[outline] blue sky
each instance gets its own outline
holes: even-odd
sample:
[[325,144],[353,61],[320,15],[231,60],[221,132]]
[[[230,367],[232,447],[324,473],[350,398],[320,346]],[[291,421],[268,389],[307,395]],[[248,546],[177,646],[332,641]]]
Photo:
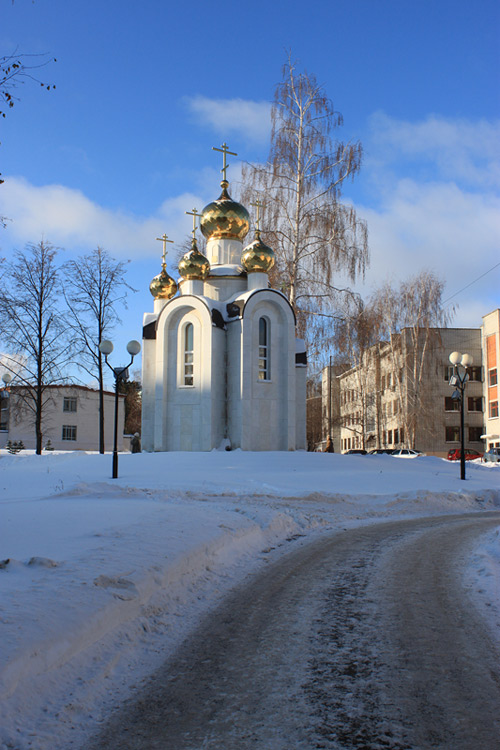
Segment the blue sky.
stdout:
[[482,315],[500,305],[500,266],[490,271],[500,260],[499,134],[500,5],[492,0],[418,0],[328,0],[297,4],[256,0],[250,4],[169,3],[158,0],[72,0],[0,0],[0,55],[14,52],[48,53],[58,60],[41,71],[41,77],[57,85],[52,93],[27,84],[18,88],[19,101],[0,124],[0,170],[6,182],[0,189],[0,213],[12,218],[0,235],[0,254],[8,258],[14,249],[43,238],[62,248],[63,259],[100,245],[118,258],[130,260],[130,281],[138,290],[122,315],[123,327],[114,337],[122,351],[128,338],[141,338],[142,313],[153,309],[148,283],[160,269],[160,244],[154,239],[164,232],[181,244],[192,225],[183,211],[201,207],[218,195],[220,159],[211,149],[225,141],[239,154],[228,174],[234,183],[239,179],[239,160],[265,160],[268,149],[268,111],[287,48],[304,69],[314,72],[345,121],[338,137],[363,141],[365,156],[361,175],[343,191],[369,225],[371,257],[363,294],[388,278],[397,281],[428,267],[447,281],[445,297],[459,306],[453,324],[479,327]]

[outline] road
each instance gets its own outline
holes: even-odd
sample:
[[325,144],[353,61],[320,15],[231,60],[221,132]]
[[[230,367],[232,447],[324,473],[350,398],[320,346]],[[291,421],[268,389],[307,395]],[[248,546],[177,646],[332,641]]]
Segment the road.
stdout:
[[271,564],[248,584],[232,593],[153,677],[142,697],[116,713],[93,747],[99,750],[311,750],[317,748],[355,750],[421,750],[431,748],[458,750],[498,750],[500,744],[500,650],[461,587],[461,562],[477,536],[500,522],[500,513],[479,514],[386,523],[341,532],[299,548]]

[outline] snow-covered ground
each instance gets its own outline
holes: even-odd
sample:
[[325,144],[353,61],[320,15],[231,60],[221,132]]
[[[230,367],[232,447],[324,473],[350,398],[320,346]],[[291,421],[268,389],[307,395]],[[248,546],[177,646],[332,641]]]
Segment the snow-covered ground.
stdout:
[[[63,750],[80,747],[120,699],[140,689],[142,679],[156,667],[229,589],[279,555],[320,534],[340,528],[394,518],[500,509],[500,466],[468,462],[466,482],[459,481],[459,465],[435,458],[400,459],[389,456],[341,456],[333,454],[215,452],[119,455],[119,480],[110,479],[111,456],[79,453],[51,453],[39,457],[26,452],[12,456],[0,450],[0,750]],[[500,628],[500,536],[496,530],[486,535],[471,557],[466,580],[493,628]]]

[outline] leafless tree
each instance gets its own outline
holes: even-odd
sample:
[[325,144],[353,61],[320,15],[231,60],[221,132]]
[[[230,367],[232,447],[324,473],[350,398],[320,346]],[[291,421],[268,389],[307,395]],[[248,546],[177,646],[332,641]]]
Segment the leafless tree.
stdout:
[[454,313],[453,309],[446,311],[442,306],[444,283],[431,272],[424,271],[401,283],[397,289],[387,283],[372,296],[372,305],[379,310],[382,334],[388,343],[399,408],[405,431],[405,443],[410,447],[414,447],[417,421],[424,425],[429,407],[426,401],[426,390],[422,388],[431,354],[440,345],[439,328],[448,327]]
[[117,310],[119,304],[126,305],[127,290],[136,291],[125,281],[126,263],[112,258],[104,249],[97,247],[88,254],[64,264],[65,278],[64,291],[68,312],[68,323],[71,329],[79,367],[97,379],[99,387],[99,452],[104,453],[104,359],[98,343],[109,336],[114,327],[120,320]]
[[57,250],[44,240],[37,244],[29,244],[25,251],[16,251],[14,261],[7,264],[5,275],[5,286],[0,302],[3,315],[3,332],[7,352],[3,357],[3,365],[15,375],[16,392],[26,408],[33,416],[36,440],[36,452],[39,456],[42,451],[42,418],[48,396],[47,389],[63,380],[62,368],[69,360],[67,332],[59,306],[60,281],[55,259]]
[[276,251],[276,264],[271,281],[286,294],[298,318],[299,330],[303,336],[307,328],[314,328],[315,317],[333,310],[340,289],[335,285],[335,275],[341,273],[352,281],[365,270],[368,259],[367,229],[352,207],[342,203],[340,199],[344,182],[355,177],[361,166],[362,148],[359,142],[347,143],[334,140],[335,131],[343,124],[342,115],[336,111],[313,74],[298,72],[289,55],[283,70],[283,76],[276,88],[272,111],[272,128],[269,158],[265,165],[244,167],[242,199],[247,204],[258,199],[263,203],[262,225],[267,243]]

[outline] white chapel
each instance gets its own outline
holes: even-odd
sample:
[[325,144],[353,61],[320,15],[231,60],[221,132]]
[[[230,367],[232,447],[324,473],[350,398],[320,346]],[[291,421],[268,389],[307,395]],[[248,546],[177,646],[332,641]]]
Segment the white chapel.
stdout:
[[[254,241],[244,247],[244,240],[249,231],[250,217],[246,208],[229,197],[226,170],[227,145],[222,145],[224,161],[221,197],[205,206],[200,215],[193,209],[193,245],[179,263],[180,278],[177,284],[166,271],[166,235],[162,237],[164,244],[162,272],[151,281],[150,290],[154,298],[154,313],[145,313],[143,322],[142,449],[148,451],[207,451],[218,448],[266,451],[306,449],[306,353],[302,340],[296,339],[294,313],[286,297],[269,285],[268,273],[274,262],[274,252],[261,241],[258,215]],[[197,249],[196,219],[206,240],[206,257]]]

